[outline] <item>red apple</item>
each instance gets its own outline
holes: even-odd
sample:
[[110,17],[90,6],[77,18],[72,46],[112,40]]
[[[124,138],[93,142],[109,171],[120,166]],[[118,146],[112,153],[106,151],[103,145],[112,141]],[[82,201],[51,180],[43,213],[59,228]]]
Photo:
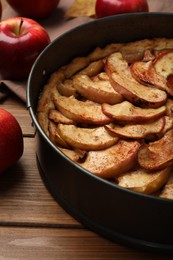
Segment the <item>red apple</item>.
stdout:
[[11,113],[6,110],[0,108],[0,173],[1,173],[13,165],[19,160],[23,153],[23,139],[21,127],[16,119]]
[[35,19],[40,19],[45,17],[49,15],[54,10],[55,10],[59,2],[59,0],[7,0],[7,1],[12,8],[21,16],[22,16]]
[[148,4],[147,0],[98,0],[96,1],[95,12],[96,10],[96,15],[98,18],[115,15],[118,14],[126,13],[139,12],[148,12],[149,10]]
[[28,18],[18,17],[13,17],[0,22],[0,72],[1,76],[5,79],[19,80],[23,80],[27,78],[29,74],[31,68],[35,60],[41,52],[50,42],[49,36],[47,32],[40,24],[33,20]]

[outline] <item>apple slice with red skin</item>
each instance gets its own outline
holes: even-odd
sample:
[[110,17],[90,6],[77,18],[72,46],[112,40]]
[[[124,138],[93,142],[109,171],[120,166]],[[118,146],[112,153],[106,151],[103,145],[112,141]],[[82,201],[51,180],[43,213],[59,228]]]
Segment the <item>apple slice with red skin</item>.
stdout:
[[72,96],[70,97],[60,96],[54,99],[55,106],[57,107],[57,108],[62,114],[70,119],[79,123],[92,124],[97,125],[101,125],[109,123],[113,120],[107,116],[102,112],[102,108],[100,104],[90,101],[80,101],[76,99]]
[[113,178],[131,169],[136,163],[136,155],[138,150],[140,146],[139,142],[135,141],[129,142],[131,141],[127,141],[121,140],[118,143],[104,150],[98,151],[89,151],[85,161],[86,162],[79,164],[83,167],[94,174],[100,177],[105,178]]
[[173,89],[169,88],[167,85],[167,81],[164,77],[157,73],[155,68],[153,65],[152,61],[145,62],[143,61],[137,61],[133,63],[132,63],[130,67],[131,72],[135,79],[143,84],[151,84],[149,85],[165,91],[170,95],[173,96]]
[[74,86],[79,93],[84,97],[92,101],[99,103],[104,103],[113,104],[120,103],[123,99],[122,95],[121,95],[115,91],[109,81],[110,80],[106,80],[94,81],[89,77],[86,75],[77,75],[73,80]]
[[106,130],[104,126],[97,127],[93,128],[84,128],[78,127],[74,125],[58,124],[57,129],[58,134],[60,135],[62,139],[72,147],[75,149],[79,149],[88,151],[89,150],[100,150],[105,149],[113,145],[117,142],[119,138],[115,135],[113,136]]
[[134,139],[138,139],[147,138],[148,135],[151,139],[152,136],[159,135],[163,129],[165,124],[165,119],[166,118],[162,117],[157,120],[153,122],[148,123],[134,124],[127,124],[124,126],[114,125],[108,126],[110,125],[105,126],[109,131],[119,136],[120,137]]
[[25,80],[29,75],[29,73],[34,62],[43,49],[50,43],[50,39],[47,32],[40,24],[35,21],[31,19],[20,17],[14,17],[1,21],[0,26],[0,55],[1,59],[0,66],[0,71],[1,75],[4,79],[19,80]]
[[170,168],[168,167],[166,168],[161,170],[155,171],[147,171],[144,169],[140,168],[136,170],[128,172],[121,176],[117,178],[117,181],[119,185],[130,190],[146,194],[151,194],[158,191],[160,189],[164,186],[168,179],[170,174]]
[[135,80],[131,73],[127,62],[123,57],[121,53],[114,53],[107,58],[106,63],[106,71],[109,77],[111,84],[116,91],[122,95],[129,101],[135,105],[142,107],[147,107],[154,108],[159,107],[165,103],[167,99],[167,96],[166,92],[159,89],[147,86],[144,85]]
[[173,74],[173,50],[164,50],[163,52],[162,50],[153,62],[153,64],[157,73],[166,79],[167,79],[168,76]]
[[127,101],[124,101],[118,104],[112,105],[106,103],[102,104],[102,109],[103,113],[109,117],[118,121],[133,122],[138,122],[147,121],[152,119],[156,119],[161,116],[165,114],[166,110],[166,106],[162,106],[158,108],[143,108],[135,106],[131,103]]
[[160,52],[160,53],[153,62],[153,65],[157,73],[158,74],[162,76],[167,82],[166,81],[167,87],[169,90],[170,88],[170,92],[169,92],[172,96],[173,90],[173,50],[167,50]]
[[23,153],[23,139],[21,127],[16,119],[12,114],[5,110],[1,108],[0,109],[0,173],[4,172],[6,170],[13,165],[19,160]]
[[138,157],[137,155],[139,165],[143,168],[147,169],[148,170],[157,170],[162,169],[169,166],[173,164],[173,129],[172,129],[168,131],[167,131],[164,136],[160,139],[154,142],[151,142],[147,144],[143,144],[140,148],[138,152]]

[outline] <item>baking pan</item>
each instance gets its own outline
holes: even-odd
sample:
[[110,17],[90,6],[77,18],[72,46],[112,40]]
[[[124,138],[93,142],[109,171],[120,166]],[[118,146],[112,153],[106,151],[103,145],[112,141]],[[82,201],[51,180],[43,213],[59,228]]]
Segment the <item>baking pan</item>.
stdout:
[[173,15],[166,13],[135,13],[131,14],[118,15],[95,20],[86,24],[77,27],[64,34],[52,42],[41,54],[33,65],[28,81],[27,92],[27,105],[34,125],[36,129],[36,156],[40,173],[45,183],[52,195],[56,198],[58,203],[71,215],[88,228],[105,237],[114,241],[138,248],[146,250],[173,253],[173,201],[148,195],[141,194],[127,190],[100,178],[83,169],[68,158],[52,144],[39,125],[36,116],[36,108],[39,95],[50,74],[56,70],[61,66],[66,64],[75,57],[88,55],[96,46],[104,47],[107,43],[118,42],[128,42],[147,38],[162,37],[173,38]]

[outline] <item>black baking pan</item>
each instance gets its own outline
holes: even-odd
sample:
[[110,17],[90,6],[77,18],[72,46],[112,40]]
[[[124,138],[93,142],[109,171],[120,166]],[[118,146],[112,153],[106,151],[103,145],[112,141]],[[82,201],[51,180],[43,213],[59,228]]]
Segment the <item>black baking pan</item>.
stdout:
[[50,74],[56,70],[61,66],[66,64],[75,57],[88,55],[96,46],[104,47],[107,43],[120,42],[128,42],[147,38],[162,37],[173,38],[173,14],[163,13],[134,13],[114,16],[95,20],[71,30],[61,36],[52,42],[41,54],[33,65],[28,81],[27,92],[27,105],[34,125],[36,129],[36,155],[41,176],[52,195],[56,198],[58,202],[64,209],[85,226],[99,234],[111,240],[141,249],[155,251],[173,253],[173,201],[148,195],[141,194],[127,190],[100,178],[85,170],[73,162],[52,144],[39,125],[36,116],[36,108],[39,95]]

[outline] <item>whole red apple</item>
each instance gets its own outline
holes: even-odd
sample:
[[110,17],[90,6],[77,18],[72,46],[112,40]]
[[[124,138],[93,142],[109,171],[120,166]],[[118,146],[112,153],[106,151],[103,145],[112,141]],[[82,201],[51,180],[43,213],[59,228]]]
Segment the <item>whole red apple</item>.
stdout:
[[7,0],[7,1],[12,8],[21,16],[22,16],[35,19],[40,19],[45,17],[49,15],[57,6],[60,0]]
[[4,109],[0,108],[0,173],[1,173],[10,167],[14,164],[19,160],[23,153],[23,140],[22,131],[20,126],[17,120],[11,113]]
[[96,3],[95,9],[96,15],[98,18],[115,15],[118,14],[126,13],[139,12],[148,12],[149,10],[148,4],[147,0],[97,0]]
[[27,79],[31,68],[33,64],[37,57],[50,42],[49,36],[47,32],[40,24],[33,20],[28,18],[18,17],[13,17],[0,22],[0,74],[4,79],[21,80]]

